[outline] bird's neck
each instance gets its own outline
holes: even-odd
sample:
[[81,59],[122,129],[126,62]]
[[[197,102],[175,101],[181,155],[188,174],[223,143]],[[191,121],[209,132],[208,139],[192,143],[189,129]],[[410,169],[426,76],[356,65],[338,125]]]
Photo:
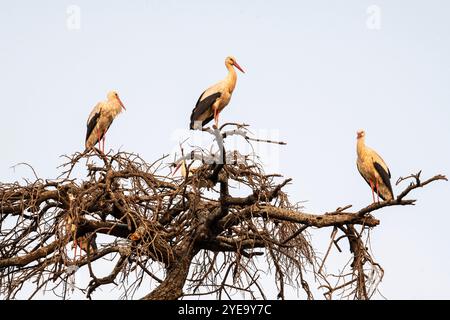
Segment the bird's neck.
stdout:
[[122,108],[121,103],[117,100],[119,99],[112,99],[108,102],[112,105],[112,110],[114,114],[113,116],[115,116],[120,113],[122,112]]
[[182,177],[186,178],[187,172],[187,167],[186,162],[184,159],[182,162],[181,171]]
[[228,70],[229,71],[227,76],[225,79],[228,88],[230,92],[230,93],[234,90],[236,83],[237,79],[237,75],[235,70],[233,66],[228,64],[226,64],[226,66]]
[[358,156],[361,156],[363,152],[363,150],[365,147],[365,142],[364,138],[361,138],[357,139],[357,152]]

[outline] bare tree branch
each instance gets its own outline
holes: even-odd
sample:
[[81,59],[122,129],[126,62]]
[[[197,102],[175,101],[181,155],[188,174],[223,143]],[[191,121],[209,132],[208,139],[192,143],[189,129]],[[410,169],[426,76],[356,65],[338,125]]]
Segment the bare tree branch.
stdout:
[[[351,205],[342,206],[330,212],[318,213],[307,212],[297,204],[292,204],[283,189],[293,180],[276,173],[266,175],[261,164],[249,155],[243,155],[237,150],[226,151],[224,140],[233,135],[242,136],[247,142],[280,143],[251,136],[247,125],[228,123],[217,129],[205,129],[203,134],[210,134],[216,144],[209,152],[198,148],[176,160],[176,164],[189,159],[201,160],[201,165],[182,178],[167,174],[167,155],[149,164],[137,154],[123,152],[103,154],[97,150],[66,156],[59,179],[29,181],[24,185],[17,183],[0,183],[0,297],[12,300],[26,285],[33,286],[29,298],[50,291],[64,299],[75,289],[80,290],[90,299],[96,297],[101,286],[115,284],[125,298],[159,299],[177,299],[187,296],[213,294],[218,298],[231,297],[239,291],[249,298],[267,298],[260,281],[261,269],[257,257],[264,256],[278,290],[278,298],[284,299],[287,285],[302,290],[309,300],[314,297],[304,275],[312,273],[329,300],[336,294],[346,298],[370,299],[385,271],[374,260],[368,247],[369,231],[381,223],[371,214],[386,207],[412,205],[417,201],[406,197],[414,190],[440,180],[448,180],[444,175],[437,175],[422,182],[419,173],[399,179],[398,183],[408,180],[412,181],[394,200],[371,204],[357,211],[350,211]],[[335,247],[343,254],[339,244],[346,240],[350,249],[349,262],[339,275],[328,274],[328,257]],[[314,228],[328,228],[332,235],[325,256],[321,257],[315,252],[308,232]],[[89,271],[90,281],[86,288],[76,288],[74,277],[83,268]],[[98,262],[107,268],[106,276],[98,277],[94,271]],[[236,185],[249,190],[248,195],[242,197],[234,195]],[[136,296],[142,284],[153,289]]]

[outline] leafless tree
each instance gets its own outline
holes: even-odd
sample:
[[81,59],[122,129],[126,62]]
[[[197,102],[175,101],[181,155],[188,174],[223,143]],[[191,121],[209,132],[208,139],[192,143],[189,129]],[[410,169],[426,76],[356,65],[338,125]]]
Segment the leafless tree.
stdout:
[[[13,300],[26,286],[33,286],[28,298],[33,298],[37,293],[51,291],[64,298],[73,285],[71,278],[82,268],[89,270],[90,282],[86,288],[76,288],[92,299],[95,290],[107,284],[130,283],[118,286],[123,298],[161,299],[179,299],[187,296],[212,294],[221,299],[232,298],[236,292],[242,292],[252,298],[266,298],[266,292],[260,283],[262,258],[268,266],[278,289],[278,298],[285,298],[285,286],[292,286],[304,291],[308,299],[314,299],[305,275],[309,273],[319,282],[326,298],[340,297],[370,299],[383,275],[383,269],[373,258],[367,244],[370,231],[381,222],[372,216],[373,212],[389,206],[413,205],[416,200],[407,199],[411,191],[438,180],[448,180],[442,174],[422,181],[419,173],[399,179],[398,183],[406,180],[411,182],[394,200],[371,204],[357,211],[350,211],[350,204],[322,214],[307,213],[298,203],[291,203],[283,188],[292,181],[277,174],[267,174],[257,160],[236,150],[225,151],[224,141],[230,136],[239,135],[250,143],[269,143],[274,142],[252,139],[245,125],[225,124],[219,129],[204,130],[216,140],[214,151],[208,151],[198,148],[176,160],[175,164],[186,163],[188,175],[178,177],[167,174],[167,156],[149,164],[136,154],[121,152],[106,155],[95,150],[70,156],[63,166],[63,174],[56,180],[45,180],[37,177],[24,185],[17,183],[0,183],[0,297]],[[330,251],[334,246],[342,253],[340,246],[343,241],[348,243],[350,250],[350,262],[339,275],[326,274],[326,263]],[[329,228],[331,236],[330,246],[323,257],[315,253],[308,233],[313,228]],[[96,274],[94,266],[101,262],[110,273],[102,278]],[[86,169],[87,179],[73,178],[74,167]],[[150,289],[146,295],[136,297],[135,293],[143,284]],[[244,197],[233,196],[236,185],[249,193]],[[187,159],[196,159],[203,163],[192,170]]]

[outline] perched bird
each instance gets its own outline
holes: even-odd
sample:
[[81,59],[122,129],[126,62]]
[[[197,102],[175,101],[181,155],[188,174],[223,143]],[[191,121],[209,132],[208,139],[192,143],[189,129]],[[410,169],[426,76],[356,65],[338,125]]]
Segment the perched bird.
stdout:
[[[185,162],[187,161],[183,159],[180,164],[179,163],[174,172],[174,175],[181,166],[181,174],[183,178],[187,178],[191,176],[196,173],[196,168],[194,167],[192,167]],[[189,166],[189,171],[188,169]]]
[[74,250],[74,259],[78,258],[77,257],[77,248],[80,248],[80,258],[81,256],[81,250],[88,252],[88,246],[89,248],[89,254],[93,254],[97,252],[97,246],[96,241],[97,233],[88,233],[82,236],[77,237],[77,226],[74,222],[71,216],[69,216],[67,221],[66,230],[70,233],[73,240],[72,247]]
[[209,178],[210,175],[209,170],[205,171],[204,166],[196,167],[193,166],[194,160],[188,164],[183,158],[176,167],[175,171],[172,173],[172,177],[181,167],[181,175],[184,180],[188,181],[188,184],[192,186],[197,189],[200,188],[208,188],[208,190],[214,187],[215,183]]
[[190,119],[190,129],[201,129],[214,118],[216,126],[218,126],[218,122],[219,114],[229,102],[236,84],[237,76],[233,66],[240,70],[242,73],[246,73],[239,65],[234,57],[230,56],[225,59],[225,65],[229,72],[227,76],[221,81],[205,90],[200,96],[192,113]]
[[96,242],[96,237],[97,237],[96,233],[92,234],[93,233],[89,233],[83,236],[79,237],[78,236],[77,242],[75,245],[79,246],[83,251],[88,252],[88,245],[89,247],[89,253],[91,254],[95,254],[98,250]]
[[374,192],[376,192],[378,197],[378,202],[380,197],[384,200],[392,200],[394,197],[390,181],[391,175],[389,168],[381,157],[373,150],[365,145],[365,132],[361,130],[357,132],[357,166],[358,170],[367,183],[369,184],[372,190],[373,201],[375,204],[375,199]]
[[[98,103],[91,112],[87,121],[87,129],[85,145],[86,149],[90,149],[98,143],[102,152],[104,152],[105,142],[105,136],[107,131],[115,118],[122,110],[122,109],[127,110],[123,104],[118,95],[116,91],[110,91],[107,95],[107,100]],[[103,140],[103,149],[101,146],[101,140]]]
[[174,176],[179,169],[181,168],[181,174],[183,178],[186,178],[190,176],[195,172],[195,168],[189,168],[189,173],[188,170],[188,164],[187,164],[185,159],[182,159],[177,166],[174,162],[175,169],[172,173],[171,175]]

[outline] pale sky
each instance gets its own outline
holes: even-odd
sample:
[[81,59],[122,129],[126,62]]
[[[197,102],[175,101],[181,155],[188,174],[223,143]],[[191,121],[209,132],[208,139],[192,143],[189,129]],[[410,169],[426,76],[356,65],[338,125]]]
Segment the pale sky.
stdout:
[[[187,133],[190,113],[202,91],[225,76],[224,57],[234,55],[247,74],[240,74],[231,103],[221,114],[221,121],[247,122],[255,133],[274,135],[289,145],[262,151],[269,168],[293,179],[293,184],[287,188],[292,202],[304,201],[307,212],[323,213],[351,203],[357,209],[371,203],[371,191],[356,169],[356,130],[366,129],[366,143],[379,152],[389,166],[395,183],[398,177],[422,170],[424,179],[438,173],[450,174],[450,89],[450,1],[368,1],[364,0],[330,1],[91,1],[8,1],[0,4],[0,81],[2,109],[0,132],[2,148],[0,160],[0,181],[9,182],[32,176],[25,166],[14,170],[10,167],[20,162],[30,163],[41,177],[55,178],[60,172],[55,168],[63,162],[59,155],[83,151],[87,116],[96,103],[104,99],[108,90],[117,90],[127,109],[113,124],[107,135],[106,147],[138,153],[150,162],[176,149],[180,134]],[[418,201],[416,206],[387,208],[374,213],[382,223],[371,232],[372,248],[376,259],[385,269],[385,277],[379,288],[387,299],[450,299],[450,241],[448,237],[450,183],[438,182],[411,194]],[[312,230],[314,247],[321,253],[326,252],[329,231]],[[73,11],[66,12],[71,4],[80,9],[80,29],[74,29]],[[379,11],[378,25],[371,20],[371,4]],[[401,191],[404,186],[394,186],[394,193]],[[337,257],[335,268],[342,266],[342,261]],[[267,297],[276,298],[275,290]]]

